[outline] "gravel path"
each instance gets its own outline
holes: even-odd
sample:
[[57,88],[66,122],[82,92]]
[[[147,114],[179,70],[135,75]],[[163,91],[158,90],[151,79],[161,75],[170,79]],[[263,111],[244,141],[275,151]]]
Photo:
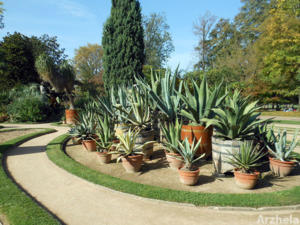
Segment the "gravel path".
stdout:
[[[58,132],[42,136],[31,140],[11,150],[7,158],[7,163],[9,171],[16,181],[35,198],[67,224],[72,225],[137,225],[165,225],[163,224],[182,225],[204,224],[209,225],[239,225],[270,224],[270,217],[282,219],[296,219],[300,222],[300,210],[270,211],[264,212],[250,211],[246,212],[228,211],[219,211],[207,208],[196,207],[180,204],[170,203],[141,198],[121,193],[93,184],[75,176],[59,168],[48,159],[45,150],[47,143],[56,137],[66,132],[69,128],[61,127],[56,127]],[[29,127],[33,128],[52,127],[47,124],[41,125],[13,125],[17,127]]]

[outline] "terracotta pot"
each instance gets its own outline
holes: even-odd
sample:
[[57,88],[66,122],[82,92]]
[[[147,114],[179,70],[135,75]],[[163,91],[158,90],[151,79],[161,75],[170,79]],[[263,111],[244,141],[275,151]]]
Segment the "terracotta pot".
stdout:
[[289,175],[294,168],[296,164],[294,163],[296,162],[286,161],[281,161],[274,158],[269,157],[270,167],[271,171],[277,176],[284,177]]
[[82,144],[82,140],[80,138],[72,137],[72,140],[73,144]]
[[183,125],[181,131],[181,140],[183,140],[186,138],[188,138],[189,143],[192,144],[193,140],[195,139],[196,143],[201,137],[201,142],[196,154],[196,155],[200,155],[204,153],[205,153],[205,158],[208,158],[212,153],[212,139],[213,129],[212,127],[208,127],[206,130],[204,126],[203,126]]
[[93,140],[82,140],[82,144],[83,146],[86,150],[91,152],[92,151],[96,151],[96,142]]
[[76,124],[78,118],[78,114],[76,110],[72,109],[66,109],[65,112],[66,120],[66,124]]
[[126,172],[131,173],[138,172],[140,169],[142,165],[143,159],[143,155],[133,155],[135,156],[131,156],[123,157],[122,160],[122,164],[126,171]]
[[184,164],[183,160],[181,160],[175,157],[175,156],[180,157],[181,157],[180,154],[174,153],[165,152],[166,157],[167,161],[169,164],[170,168],[174,169],[175,170],[176,170],[182,167]]
[[98,160],[100,163],[101,164],[106,164],[110,163],[112,155],[107,153],[108,152],[96,152],[97,156],[98,156]]
[[[152,130],[147,131],[143,130],[141,130],[138,135],[136,139],[135,146],[135,148],[139,147],[139,146],[144,144],[145,143],[149,141],[154,141],[154,131]],[[142,150],[144,154],[143,158],[145,159],[143,160],[149,160],[153,153],[153,143],[152,143],[145,145]]]
[[191,186],[196,184],[199,178],[200,167],[199,169],[198,167],[198,169],[194,171],[190,171],[179,169],[178,169],[180,180],[180,182],[186,185],[187,185]]
[[260,173],[259,172],[255,172],[250,174],[246,173],[243,173],[237,170],[235,170],[234,173],[235,181],[238,186],[243,189],[252,189],[254,188],[256,184]]

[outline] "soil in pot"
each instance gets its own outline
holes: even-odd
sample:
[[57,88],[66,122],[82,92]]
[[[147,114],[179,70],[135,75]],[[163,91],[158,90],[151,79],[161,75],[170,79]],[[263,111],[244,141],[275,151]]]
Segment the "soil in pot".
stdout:
[[76,124],[78,118],[78,114],[76,110],[72,109],[67,109],[65,110],[66,124]]
[[140,169],[142,165],[143,159],[143,155],[132,155],[134,156],[130,156],[124,157],[122,159],[122,164],[126,171],[126,172],[131,173],[138,172]]
[[93,140],[82,140],[82,144],[84,148],[88,151],[93,152],[91,151],[96,151],[96,142]]
[[292,171],[295,168],[296,164],[295,162],[287,161],[281,161],[270,157],[269,160],[270,164],[270,169],[276,176],[283,177],[288,176]]
[[252,189],[254,188],[256,184],[260,173],[258,172],[248,173],[244,173],[240,171],[236,170],[234,172],[235,182],[240,188],[245,189]]
[[200,168],[198,168],[194,170],[190,171],[183,168],[179,168],[181,169],[178,169],[180,180],[180,182],[186,185],[187,185],[191,186],[196,184],[198,182],[199,176]]
[[201,139],[201,143],[197,151],[196,155],[200,155],[204,153],[205,153],[205,158],[209,158],[211,156],[212,152],[212,137],[213,131],[212,127],[205,128],[204,126],[203,126],[183,125],[181,131],[181,140],[183,140],[187,137],[190,144],[193,142],[194,138],[196,142],[197,141]]
[[184,164],[183,160],[178,159],[178,157],[181,157],[180,154],[174,153],[165,152],[166,156],[166,159],[169,164],[169,167],[172,169],[176,170],[182,167]]
[[102,164],[106,164],[110,163],[112,155],[107,153],[108,152],[96,152],[98,160],[100,163],[100,164],[104,165]]

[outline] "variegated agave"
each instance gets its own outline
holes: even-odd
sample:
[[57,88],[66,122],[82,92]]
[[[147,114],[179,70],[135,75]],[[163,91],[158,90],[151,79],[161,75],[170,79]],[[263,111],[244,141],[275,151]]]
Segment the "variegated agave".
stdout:
[[163,133],[166,139],[166,142],[163,143],[165,147],[168,152],[176,153],[178,152],[177,150],[179,147],[179,143],[181,136],[181,131],[182,123],[179,123],[178,119],[176,119],[175,123],[172,122],[168,124],[166,123],[162,124],[161,127]]
[[215,136],[227,140],[238,140],[253,139],[253,136],[258,125],[267,121],[259,119],[260,113],[257,111],[261,108],[257,106],[257,101],[253,102],[250,102],[249,98],[242,97],[240,91],[235,91],[232,97],[228,96],[225,99],[225,101],[221,108],[212,109],[215,114],[215,118],[206,118],[201,121],[206,122],[207,127],[211,125],[215,128]]
[[296,139],[298,134],[298,130],[295,131],[292,141],[291,141],[289,145],[287,142],[287,133],[286,128],[281,135],[280,129],[278,129],[278,133],[276,137],[273,130],[274,129],[270,129],[271,134],[274,141],[274,145],[273,146],[269,145],[267,145],[268,149],[272,156],[281,161],[288,161],[293,160],[296,156],[297,155],[293,152],[296,146],[298,141]]

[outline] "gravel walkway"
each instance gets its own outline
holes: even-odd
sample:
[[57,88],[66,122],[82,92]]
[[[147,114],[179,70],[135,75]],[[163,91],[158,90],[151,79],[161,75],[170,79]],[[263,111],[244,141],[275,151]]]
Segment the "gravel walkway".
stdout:
[[[166,224],[179,225],[191,225],[195,224],[216,225],[239,225],[270,224],[270,217],[282,219],[296,219],[300,222],[300,210],[270,211],[261,212],[253,211],[242,212],[232,211],[218,211],[213,209],[196,207],[180,204],[164,202],[141,198],[121,193],[93,184],[75,176],[59,168],[48,159],[45,150],[47,143],[56,137],[66,132],[69,128],[61,127],[55,127],[58,132],[42,136],[31,140],[11,150],[7,158],[7,163],[9,171],[16,181],[35,198],[67,224],[72,225],[142,225],[162,225]],[[29,127],[33,128],[50,127],[54,128],[47,123],[42,125],[13,125],[16,127]]]

